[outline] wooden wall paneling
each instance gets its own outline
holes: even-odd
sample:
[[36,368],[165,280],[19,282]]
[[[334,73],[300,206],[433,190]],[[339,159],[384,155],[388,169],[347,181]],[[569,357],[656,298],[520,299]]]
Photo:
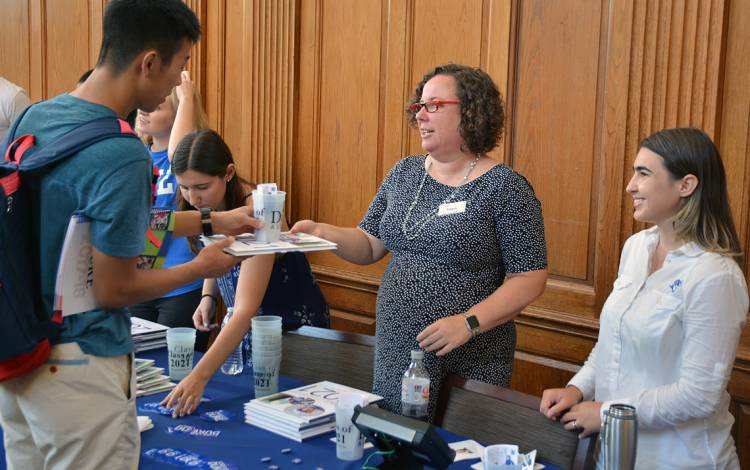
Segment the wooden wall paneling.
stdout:
[[[631,167],[641,139],[657,130],[667,127],[692,126],[704,128],[710,136],[715,136],[719,125],[720,111],[721,77],[724,53],[722,49],[726,18],[724,0],[712,0],[704,2],[651,2],[641,0],[634,2],[630,78],[626,152],[623,179],[625,185],[632,175]],[[631,216],[622,218],[621,237],[623,241],[633,233],[643,229],[647,225],[634,221]],[[632,202],[626,195],[622,200],[623,214],[632,214]]]
[[[103,36],[103,18],[107,0],[88,0],[89,32],[89,41],[88,68],[93,68],[97,63]],[[82,70],[77,79],[86,70]]]
[[727,185],[734,218],[740,238],[743,242],[743,250],[745,254],[745,271],[747,276],[748,271],[750,247],[750,193],[747,189],[750,181],[750,102],[750,88],[747,81],[750,76],[750,1],[744,0],[736,2],[731,2],[727,21],[726,52],[723,85],[723,95],[721,129],[718,135],[719,148],[727,171]]
[[596,315],[609,294],[616,275],[622,245],[619,228],[623,218],[628,218],[630,214],[622,209],[622,197],[625,186],[622,176],[625,169],[623,156],[627,151],[626,135],[622,130],[626,128],[628,120],[629,100],[628,86],[630,77],[632,41],[635,34],[633,27],[633,2],[629,0],[612,1],[607,16],[609,28],[606,32],[609,39],[604,50],[604,76],[603,105],[600,113],[601,129],[598,172],[595,185],[600,189],[597,194],[596,232],[594,250],[594,284]]
[[253,182],[275,182],[292,197],[293,191],[291,173],[294,118],[295,69],[294,58],[296,1],[292,0],[277,1],[267,0],[228,2],[221,7],[213,6],[207,10],[208,25],[215,25],[223,37],[210,33],[209,50],[224,54],[211,63],[224,67],[221,74],[208,77],[208,92],[212,97],[209,107],[213,111],[222,111],[222,115],[213,118],[233,152],[241,174]]
[[245,162],[247,152],[244,147],[243,133],[250,134],[252,129],[248,123],[244,121],[244,116],[250,116],[250,109],[243,113],[245,107],[244,94],[248,93],[252,84],[245,78],[249,65],[243,50],[248,42],[252,48],[252,38],[248,36],[245,30],[246,2],[227,2],[225,6],[225,37],[222,38],[224,46],[223,93],[219,98],[223,103],[223,115],[218,117],[222,124],[222,135],[232,150],[241,172],[247,177],[251,177],[248,173],[250,166],[249,160]]
[[507,137],[507,127],[509,122],[508,106],[509,72],[511,53],[512,16],[512,2],[505,0],[488,0],[483,2],[481,50],[480,67],[492,77],[499,89],[503,98],[506,115],[506,130],[503,134],[503,140],[495,150],[491,152],[490,156],[500,162],[511,164],[505,149],[504,141]]
[[45,59],[47,46],[45,24],[46,6],[44,0],[29,0],[29,67],[30,74],[28,91],[32,101],[36,101],[48,98],[45,93],[47,81],[46,72],[46,64]]
[[[390,92],[403,87],[385,87],[390,33],[383,25],[393,24],[388,16],[403,13],[403,5],[390,7],[379,1],[360,2],[354,10],[349,1],[306,4],[301,7],[300,34],[300,79],[297,157],[301,164],[294,167],[295,179],[302,180],[300,188],[304,195],[297,213],[299,218],[309,218],[344,226],[355,226],[364,214],[386,170],[380,158],[385,146],[383,130],[389,111],[383,103],[389,101]],[[326,298],[332,308],[332,324],[356,331],[372,333],[375,295],[386,260],[371,266],[354,266],[329,253],[309,255]],[[306,178],[303,174],[306,168],[310,173]]]
[[746,466],[750,461],[750,361],[739,359],[735,365],[735,369],[730,381],[728,389],[732,397],[732,401],[730,409],[735,418],[734,437],[742,468],[750,468]]
[[735,440],[741,469],[746,469],[750,468],[750,446],[748,443],[750,440],[750,403],[746,402],[737,404],[735,413],[736,425],[736,431]]
[[[316,43],[317,48],[303,48],[300,52],[300,131],[297,155],[313,173],[307,180],[310,185],[305,191],[314,205],[308,204],[308,215],[300,213],[299,217],[315,216],[316,220],[343,226],[355,226],[366,211],[382,176],[378,174],[379,144],[378,134],[381,109],[381,80],[382,68],[381,49],[385,41],[382,17],[384,11],[380,1],[357,2],[357,8],[352,9],[350,1],[320,3],[302,12],[313,17],[301,21],[301,39],[309,38]],[[379,276],[383,266],[353,266],[330,254],[311,254],[310,260],[317,265],[341,268],[346,272]],[[299,174],[303,166],[294,170]]]
[[318,221],[317,206],[318,169],[319,139],[320,92],[321,57],[319,53],[321,40],[322,0],[300,1],[299,12],[299,43],[298,47],[297,114],[295,145],[294,149],[295,163],[293,174],[293,183],[296,190],[292,200],[292,220],[308,218]]
[[[742,242],[745,255],[744,266],[747,280],[748,277],[748,261],[750,250],[750,191],[750,159],[747,154],[750,149],[750,88],[747,81],[750,76],[750,1],[743,0],[729,3],[725,18],[726,27],[724,65],[723,69],[721,119],[717,137],[719,147],[727,172],[727,185],[734,218]],[[736,361],[729,387],[735,406],[735,437],[741,468],[750,468],[750,321],[741,337]]]
[[45,6],[46,53],[44,57],[47,82],[44,91],[44,98],[50,98],[74,88],[80,75],[90,68],[89,57],[91,47],[89,9],[89,0],[71,0],[64,2],[47,0]]
[[569,362],[581,365],[587,358],[597,339],[596,329],[588,333],[575,323],[575,315],[570,315],[570,326],[560,325],[558,319],[551,321],[542,317],[525,318],[516,321],[517,333],[517,340],[516,351]]
[[[202,0],[184,0],[188,7],[191,8],[196,15],[201,26],[201,37],[199,41],[191,47],[190,58],[185,68],[189,71],[196,88],[200,94],[204,108],[206,111],[207,97],[207,72],[206,68],[207,64],[207,55],[208,6],[206,1]],[[219,2],[213,2],[218,4]]]
[[[415,87],[426,72],[438,65],[451,62],[476,67],[480,65],[482,57],[482,43],[483,5],[479,0],[457,2],[450,0],[414,0],[410,26],[413,44],[411,56],[407,56],[408,81],[410,85],[408,97],[412,95]],[[424,153],[418,133],[412,129],[407,135],[408,154],[419,154]]]
[[555,388],[563,386],[571,379],[580,368],[579,366],[566,362],[547,358],[517,351],[514,360],[511,388],[515,390],[522,390],[526,393],[536,396],[541,396],[544,390],[550,388]]
[[[325,109],[320,115],[319,170],[318,205],[317,212],[320,219],[340,226],[353,226],[357,224],[375,193],[379,178],[377,174],[378,124],[378,111],[380,107],[381,47],[383,42],[380,1],[369,0],[364,2],[357,2],[356,14],[352,14],[351,5],[348,1],[323,3],[321,58],[324,64],[320,82],[320,97]],[[366,57],[368,60],[352,60],[356,57]]]
[[30,26],[29,22],[30,8],[28,0],[7,0],[3,5],[2,14],[0,18],[0,29],[3,33],[0,37],[0,76],[20,86],[30,93],[30,86],[31,82],[29,49],[30,45]]
[[387,2],[388,9],[383,16],[384,25],[382,29],[386,36],[385,46],[382,50],[383,71],[380,91],[382,95],[382,113],[379,125],[379,141],[377,183],[379,185],[386,172],[401,158],[408,153],[408,135],[411,131],[405,111],[405,105],[409,101],[413,87],[410,79],[408,58],[412,56],[415,38],[409,26],[413,21],[414,10],[412,2]]
[[214,129],[220,134],[224,136],[224,101],[225,91],[224,87],[227,71],[225,57],[225,45],[227,40],[226,27],[226,2],[206,2],[205,16],[205,26],[202,41],[205,45],[205,57],[203,97],[210,127]]
[[601,2],[574,2],[555,8],[543,0],[522,2],[519,9],[518,56],[516,79],[512,158],[514,168],[527,177],[534,186],[544,211],[550,273],[565,278],[590,282],[589,235],[592,213],[590,198],[593,172],[600,28],[601,18]]

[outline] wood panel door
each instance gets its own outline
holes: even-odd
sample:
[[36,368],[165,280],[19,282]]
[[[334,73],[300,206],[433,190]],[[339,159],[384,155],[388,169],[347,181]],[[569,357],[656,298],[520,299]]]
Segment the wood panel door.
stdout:
[[95,65],[101,41],[102,21],[105,0],[3,0],[0,12],[0,75],[24,88],[33,101],[46,99],[74,89],[81,74]]

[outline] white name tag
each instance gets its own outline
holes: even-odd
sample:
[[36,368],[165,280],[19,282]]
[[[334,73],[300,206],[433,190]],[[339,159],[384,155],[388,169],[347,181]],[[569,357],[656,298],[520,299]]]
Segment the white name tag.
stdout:
[[443,216],[466,212],[466,201],[459,201],[457,202],[440,204],[437,216]]

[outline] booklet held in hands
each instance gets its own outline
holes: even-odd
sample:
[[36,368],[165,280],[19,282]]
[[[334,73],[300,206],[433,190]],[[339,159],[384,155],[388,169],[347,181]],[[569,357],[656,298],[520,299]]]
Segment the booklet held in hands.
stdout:
[[[257,241],[254,234],[243,234],[235,237],[235,242],[223,251],[235,256],[249,256],[275,253],[320,251],[337,249],[337,244],[321,238],[312,235],[301,233],[282,232],[279,241],[271,242],[263,242]],[[224,239],[224,235],[215,235],[210,237],[201,236],[201,241],[207,246],[211,244]]]

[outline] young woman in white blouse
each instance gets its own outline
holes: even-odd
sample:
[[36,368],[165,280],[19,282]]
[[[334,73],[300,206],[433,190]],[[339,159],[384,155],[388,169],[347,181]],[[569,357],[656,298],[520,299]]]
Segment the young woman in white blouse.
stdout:
[[626,191],[633,197],[634,219],[655,225],[630,237],[623,248],[618,274],[612,292],[603,306],[598,341],[583,367],[564,388],[544,390],[540,411],[550,419],[561,419],[567,429],[579,431],[582,437],[600,431],[602,414],[613,402],[636,406],[639,427],[636,468],[659,469],[663,468],[738,469],[739,465],[731,432],[733,418],[728,410],[730,398],[726,389],[748,308],[747,286],[741,268],[740,246],[728,203],[725,172],[717,149],[709,137],[699,129],[667,129],[643,139],[634,163],[634,172]]

